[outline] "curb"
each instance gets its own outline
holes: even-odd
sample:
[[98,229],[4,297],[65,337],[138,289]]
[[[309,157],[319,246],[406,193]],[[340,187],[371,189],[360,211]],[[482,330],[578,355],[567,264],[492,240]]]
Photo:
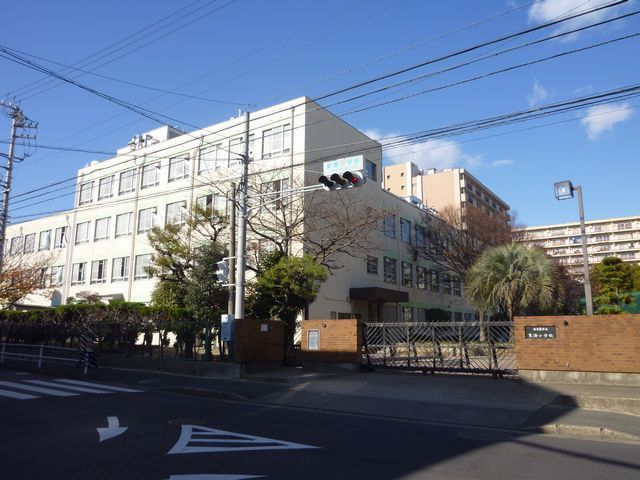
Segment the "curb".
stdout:
[[640,442],[640,436],[604,427],[587,426],[581,425],[559,424],[548,424],[534,427],[527,427],[522,430],[542,434],[551,434],[564,436],[587,437],[596,438],[600,440]]
[[640,416],[640,398],[626,397],[618,397],[595,395],[567,395],[563,394],[557,396],[549,405],[554,406],[578,408],[588,410],[592,410],[623,414],[635,416]]
[[249,398],[239,394],[231,392],[226,392],[193,387],[168,387],[166,388],[160,388],[155,391],[188,395],[194,396],[224,400],[243,401],[249,401]]

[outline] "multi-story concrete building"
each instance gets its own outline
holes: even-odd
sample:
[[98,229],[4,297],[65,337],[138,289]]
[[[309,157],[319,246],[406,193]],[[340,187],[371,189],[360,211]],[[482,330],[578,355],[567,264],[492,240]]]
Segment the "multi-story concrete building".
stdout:
[[[604,257],[615,256],[627,262],[640,263],[640,216],[633,216],[589,221],[585,222],[587,241],[588,260],[590,264],[599,263]],[[520,230],[520,241],[540,246],[551,256],[557,258],[559,263],[575,268],[570,269],[580,275],[583,262],[582,251],[582,237],[579,222],[530,227]]]
[[425,172],[412,162],[384,166],[383,188],[388,191],[397,195],[416,205],[421,205],[439,211],[446,207],[453,206],[456,210],[463,211],[470,206],[480,210],[485,214],[491,217],[508,223],[510,219],[509,212],[510,206],[476,178],[463,168],[450,168],[439,171],[435,169],[429,169]]
[[[373,247],[356,255],[335,253],[335,268],[308,311],[309,319],[357,317],[372,320],[423,319],[428,308],[441,308],[450,312],[453,319],[471,319],[475,310],[464,301],[462,281],[447,272],[440,271],[421,258],[417,251],[425,241],[426,211],[383,190],[380,185],[381,149],[379,144],[306,98],[300,98],[250,114],[249,132],[250,184],[255,195],[250,204],[254,215],[273,214],[275,210],[282,219],[291,219],[293,206],[316,199],[330,216],[341,198],[359,206],[364,211],[384,218],[384,226],[371,233]],[[137,136],[113,158],[89,164],[78,172],[74,207],[63,213],[13,225],[8,228],[7,255],[45,256],[51,265],[43,278],[54,297],[31,295],[24,302],[33,305],[58,305],[82,291],[96,292],[104,299],[118,298],[130,301],[148,302],[156,281],[145,270],[152,260],[153,251],[146,236],[155,225],[183,223],[193,204],[225,212],[229,183],[239,181],[241,169],[238,152],[242,151],[245,133],[244,119],[239,117],[188,134],[166,126]],[[297,187],[317,185],[324,161],[358,157],[367,178],[366,184],[359,188],[334,192],[318,190],[302,194]],[[292,256],[312,251],[319,237],[332,235],[331,231],[317,228],[306,236],[300,235],[286,247]],[[256,235],[249,237],[249,248],[259,251],[270,247]],[[303,232],[311,229],[311,218],[301,218],[295,227]]]

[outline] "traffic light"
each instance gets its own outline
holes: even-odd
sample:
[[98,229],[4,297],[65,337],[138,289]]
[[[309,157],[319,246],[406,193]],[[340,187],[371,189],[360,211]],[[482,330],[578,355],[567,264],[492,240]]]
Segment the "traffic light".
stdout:
[[346,189],[359,187],[365,183],[366,183],[366,179],[361,172],[355,172],[347,171],[340,175],[336,172],[329,177],[322,175],[318,181],[322,184],[325,190],[331,191],[341,189]]
[[218,283],[223,283],[223,284],[228,282],[228,278],[229,270],[227,263],[224,259],[221,261],[217,262],[216,266],[217,266],[216,274]]

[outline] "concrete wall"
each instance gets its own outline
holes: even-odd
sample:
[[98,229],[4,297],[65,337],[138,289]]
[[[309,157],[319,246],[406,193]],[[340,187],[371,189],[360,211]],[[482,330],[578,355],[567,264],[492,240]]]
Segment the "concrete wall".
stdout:
[[[562,371],[571,372],[598,372],[636,374],[640,373],[640,315],[598,315],[590,316],[516,317],[514,326],[516,361],[518,370]],[[529,339],[525,338],[525,326],[556,326],[556,339],[545,338]]]
[[[361,323],[353,318],[343,320],[310,320],[302,322],[301,357],[303,364],[314,363],[341,363],[360,364],[362,360],[362,340]],[[310,331],[315,332],[318,350],[309,350]]]

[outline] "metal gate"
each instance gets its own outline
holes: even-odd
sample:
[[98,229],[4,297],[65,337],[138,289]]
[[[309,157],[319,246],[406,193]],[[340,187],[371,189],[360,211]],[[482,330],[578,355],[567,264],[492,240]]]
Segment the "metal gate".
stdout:
[[490,373],[495,376],[514,373],[516,369],[513,345],[513,322],[477,322],[470,322],[368,323],[363,324],[363,365],[369,369],[398,369],[429,372],[447,372]]

